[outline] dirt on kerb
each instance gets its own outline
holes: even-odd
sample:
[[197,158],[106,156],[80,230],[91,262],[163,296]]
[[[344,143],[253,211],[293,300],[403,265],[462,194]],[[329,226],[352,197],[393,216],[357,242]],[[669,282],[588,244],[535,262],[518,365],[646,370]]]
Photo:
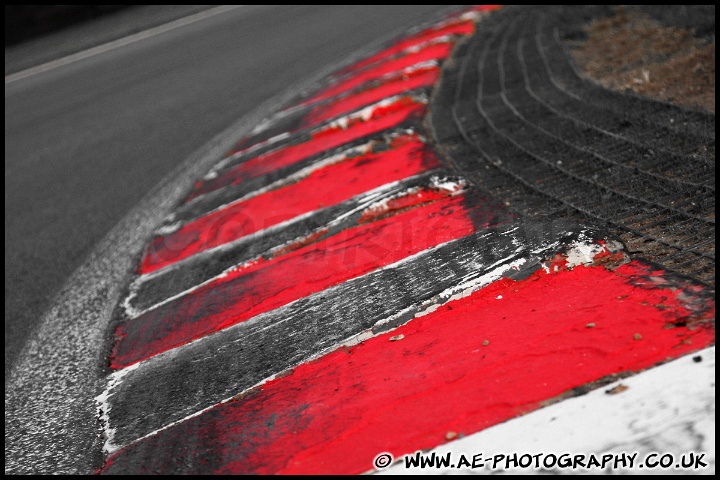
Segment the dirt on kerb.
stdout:
[[618,7],[612,16],[590,22],[585,28],[586,40],[568,42],[577,65],[584,75],[607,88],[622,91],[633,91],[637,94],[688,107],[700,108],[715,113],[715,49],[714,34],[698,37],[698,32],[675,26],[665,26],[645,13]]
[[[606,88],[622,92],[629,92],[681,106],[715,113],[715,35],[714,6],[619,6],[612,9],[610,15],[592,20],[586,24],[580,37],[566,38],[565,42],[578,70],[582,75]],[[650,258],[657,252],[643,244],[644,238],[626,238],[627,243],[641,250]],[[708,150],[714,147],[714,140],[697,150],[701,157],[707,157]],[[706,253],[714,253],[714,234],[711,242],[698,249]],[[714,221],[714,204],[711,209],[705,208],[703,214]],[[684,273],[694,267],[689,266],[677,270]]]

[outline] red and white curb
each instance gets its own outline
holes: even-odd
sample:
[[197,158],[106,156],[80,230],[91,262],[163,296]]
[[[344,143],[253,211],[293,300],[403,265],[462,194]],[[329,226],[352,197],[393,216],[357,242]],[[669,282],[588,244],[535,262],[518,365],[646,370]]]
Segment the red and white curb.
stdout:
[[[594,390],[582,396],[572,398],[454,441],[424,453],[444,458],[449,454],[455,466],[423,468],[406,466],[403,460],[381,472],[389,474],[439,474],[469,472],[488,473],[492,471],[554,473],[646,473],[653,471],[640,464],[649,457],[656,463],[670,452],[675,461],[668,468],[655,470],[664,473],[693,473],[691,468],[677,468],[678,452],[705,456],[701,459],[710,465],[715,452],[715,347],[710,347],[665,364]],[[569,461],[574,461],[577,454],[597,453],[600,465],[594,465],[584,454],[576,468],[557,466],[563,453]],[[542,463],[535,467],[535,458],[547,458],[547,454],[557,455],[555,468]],[[471,461],[476,454],[476,469],[458,465],[462,454]],[[615,457],[603,465],[603,455],[616,454],[619,461],[615,466]],[[528,462],[532,464],[532,468],[519,468]],[[521,460],[523,454],[532,456]],[[712,473],[709,467],[705,473]]]
[[[499,431],[494,448],[508,448],[510,434],[534,438],[525,428],[545,428],[547,411],[577,419],[585,405],[609,408],[601,389],[578,399],[569,398],[678,358],[661,368],[675,376],[686,355],[714,344],[714,295],[699,286],[627,255],[621,244],[592,229],[557,223],[533,223],[514,219],[501,204],[484,197],[443,163],[420,133],[430,90],[441,74],[440,65],[460,37],[472,34],[484,8],[480,7],[415,33],[332,77],[322,89],[262,124],[215,165],[148,245],[120,311],[109,359],[108,387],[98,400],[108,458],[101,473],[361,473],[371,471],[378,453],[399,457],[454,441],[452,449],[475,448]],[[615,436],[584,438],[583,448],[631,448],[645,436],[627,434],[636,422],[621,416],[623,424]],[[609,398],[621,404],[630,398],[658,400],[646,387],[658,368],[624,380],[632,388]],[[566,448],[561,442],[519,442],[513,449]],[[707,403],[707,387],[697,382],[698,395],[685,401]],[[643,431],[661,437],[664,426],[655,422]],[[551,427],[577,433],[578,422]],[[714,350],[706,350],[704,368],[714,362]],[[673,449],[692,448],[681,441]]]

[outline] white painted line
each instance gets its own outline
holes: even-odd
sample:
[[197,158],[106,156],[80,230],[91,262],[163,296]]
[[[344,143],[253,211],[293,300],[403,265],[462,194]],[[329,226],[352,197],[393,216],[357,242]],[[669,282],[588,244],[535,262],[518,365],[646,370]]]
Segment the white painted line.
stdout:
[[[494,455],[518,453],[518,458],[523,454],[594,454],[599,457],[607,453],[638,453],[633,468],[619,468],[611,473],[696,473],[709,474],[715,471],[715,346],[688,355],[663,365],[597,389],[583,396],[574,397],[438,447],[426,453],[446,454],[450,451],[453,462],[462,454],[469,458],[481,452],[484,461],[490,459],[483,468],[473,469],[431,468],[405,468],[404,459],[379,474],[408,474],[491,473]],[[650,469],[637,467],[652,453],[671,453],[678,459],[688,452],[705,453],[703,460],[708,466],[703,470]],[[601,473],[599,468],[574,470],[553,468],[539,470],[514,468],[506,469],[504,463],[496,473]],[[609,394],[614,388],[617,393]],[[628,387],[617,389],[618,385]]]
[[85,59],[159,35],[241,7],[243,5],[225,5],[210,9],[137,33],[79,52],[33,67],[5,76],[5,85]]
[[122,370],[114,372],[109,375],[108,385],[105,391],[95,398],[98,405],[98,418],[102,426],[105,440],[103,447],[105,451],[111,452],[119,448],[112,443],[115,433],[115,429],[110,426],[110,420],[109,413],[111,408],[111,404],[109,400],[111,395],[110,393],[122,380],[122,378],[132,371],[138,368],[140,364],[134,364]]

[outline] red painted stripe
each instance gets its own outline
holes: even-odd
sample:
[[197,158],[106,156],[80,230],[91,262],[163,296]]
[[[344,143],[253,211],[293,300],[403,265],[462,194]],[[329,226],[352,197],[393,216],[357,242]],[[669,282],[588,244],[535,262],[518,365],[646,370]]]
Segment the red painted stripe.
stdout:
[[[474,31],[473,20],[460,18],[461,14],[453,14],[449,16],[453,18],[412,36],[386,49],[372,57],[364,60],[344,69],[334,76],[343,76],[350,72],[357,72],[373,64],[387,60],[394,56],[415,49],[430,48],[434,45],[424,46],[444,36],[461,35],[471,35]],[[500,8],[500,5],[480,5],[468,9],[464,13],[475,11],[480,12],[491,11]],[[247,137],[240,140],[237,145],[238,150],[250,148],[254,143],[252,137]],[[437,44],[442,45],[443,41]]]
[[403,135],[393,140],[389,150],[352,157],[313,171],[306,177],[297,182],[227,206],[188,223],[172,234],[156,237],[149,246],[139,268],[140,273],[149,273],[208,249],[213,248],[312,211],[331,206],[388,183],[406,178],[439,167],[439,162],[433,152],[420,142],[417,135]]
[[357,72],[373,64],[390,58],[408,49],[419,46],[434,39],[445,36],[458,35],[462,36],[474,34],[475,28],[475,23],[471,20],[457,19],[434,26],[397,42],[391,46],[383,50],[340,71],[338,75],[342,75],[353,72]]
[[434,60],[441,60],[447,57],[450,53],[454,44],[451,40],[437,43],[431,44],[415,52],[409,53],[398,58],[385,61],[370,69],[363,71],[329,86],[320,91],[319,93],[302,102],[302,105],[306,105],[324,100],[352,90],[367,82],[377,80],[386,75],[397,72],[417,64]]
[[487,12],[496,10],[502,7],[502,5],[477,5],[467,10],[469,11],[486,12]]
[[320,105],[312,109],[303,119],[303,126],[317,125],[328,120],[351,112],[386,98],[415,89],[428,87],[434,84],[439,77],[440,71],[438,67],[434,65],[420,68],[406,73],[401,72],[384,80],[381,84],[336,100],[330,104]]
[[194,192],[186,201],[190,200],[200,195],[231,185],[239,184],[244,180],[262,175],[287,166],[312,156],[366,136],[391,128],[407,120],[420,118],[424,113],[426,104],[418,101],[409,96],[403,96],[393,103],[386,105],[377,105],[365,119],[364,114],[350,115],[345,125],[331,124],[314,130],[309,140],[265,153],[242,163],[213,179],[198,182]]
[[[167,471],[179,462],[189,466],[183,473],[332,474],[356,474],[372,469],[372,459],[380,452],[391,452],[395,457],[444,443],[448,432],[467,435],[531,411],[574,388],[617,373],[643,370],[661,362],[707,346],[714,342],[714,307],[693,317],[684,300],[685,291],[668,288],[644,288],[636,285],[662,273],[635,262],[611,272],[602,267],[583,267],[547,274],[540,270],[523,281],[501,280],[463,299],[448,304],[393,331],[317,359],[240,397],[123,449],[108,459],[104,472],[136,470],[142,473]],[[388,341],[402,334],[402,340]]]
[[281,257],[240,268],[184,296],[162,305],[122,324],[116,329],[116,341],[111,358],[111,368],[118,369],[248,319],[261,313],[273,309],[394,262],[439,244],[468,235],[475,230],[471,213],[464,207],[465,199],[463,194],[452,196],[445,190],[426,189],[410,194],[414,202],[407,202],[404,209],[395,215],[370,223],[364,223],[309,246],[301,248]]

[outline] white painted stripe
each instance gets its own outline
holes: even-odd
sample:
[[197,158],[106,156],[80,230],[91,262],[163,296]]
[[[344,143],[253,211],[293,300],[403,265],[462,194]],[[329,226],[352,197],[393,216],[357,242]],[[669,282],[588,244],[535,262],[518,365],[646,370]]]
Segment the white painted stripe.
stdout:
[[5,76],[5,85],[39,74],[119,48],[171,31],[241,7],[243,5],[225,5],[210,9],[125,37],[79,52],[33,67]]
[[[462,453],[469,458],[480,452],[485,460],[495,455],[552,453],[559,456],[564,453],[581,454],[638,453],[635,467],[621,472],[646,473],[676,473],[684,471],[637,468],[637,463],[645,460],[650,453],[673,453],[677,459],[685,452],[705,453],[704,460],[709,467],[701,471],[684,470],[685,473],[713,473],[715,469],[715,347],[713,346],[590,392],[586,395],[568,399],[436,448],[426,453],[444,454],[451,451],[453,459],[459,459]],[[405,468],[404,460],[379,473],[387,474],[490,473],[491,465],[475,470],[467,469]],[[601,473],[600,469],[563,470],[550,468],[549,473]],[[605,393],[621,384],[629,388],[617,394]],[[518,473],[540,473],[535,470],[511,469],[503,471]],[[696,363],[692,358],[700,356],[702,361]]]
[[111,409],[111,404],[109,400],[111,395],[109,392],[113,390],[115,386],[119,384],[125,376],[137,368],[140,364],[136,364],[119,371],[114,372],[108,376],[108,383],[105,391],[96,397],[96,402],[98,406],[98,417],[103,429],[105,441],[102,448],[106,451],[113,451],[119,448],[112,443],[116,430],[111,426],[110,421],[109,413]]

